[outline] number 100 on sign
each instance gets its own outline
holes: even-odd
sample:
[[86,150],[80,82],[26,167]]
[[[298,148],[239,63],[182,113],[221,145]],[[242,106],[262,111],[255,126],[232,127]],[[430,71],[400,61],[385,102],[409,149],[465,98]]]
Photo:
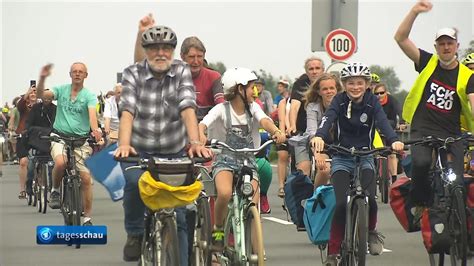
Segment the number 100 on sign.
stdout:
[[329,56],[333,59],[342,61],[347,59],[354,54],[356,45],[355,39],[351,33],[347,31],[342,29],[338,29],[333,31],[329,33],[326,39],[325,46],[327,52]]

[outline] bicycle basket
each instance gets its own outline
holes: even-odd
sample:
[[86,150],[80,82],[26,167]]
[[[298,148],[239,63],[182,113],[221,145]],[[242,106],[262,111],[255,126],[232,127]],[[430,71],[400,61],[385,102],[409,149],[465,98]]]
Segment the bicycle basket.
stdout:
[[184,186],[171,186],[160,181],[155,180],[151,175],[149,171],[146,171],[140,178],[138,183],[140,196],[145,205],[151,210],[155,211],[166,208],[173,208],[187,205],[192,203],[199,195],[202,189],[202,185],[200,181],[196,181],[190,185]]

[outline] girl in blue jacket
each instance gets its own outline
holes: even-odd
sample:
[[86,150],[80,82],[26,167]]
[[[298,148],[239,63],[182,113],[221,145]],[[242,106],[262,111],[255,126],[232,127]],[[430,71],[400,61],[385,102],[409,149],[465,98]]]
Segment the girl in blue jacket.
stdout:
[[[403,150],[403,143],[399,141],[386,116],[377,98],[369,91],[371,76],[369,68],[361,63],[349,63],[340,72],[345,92],[335,96],[324,116],[314,138],[310,140],[315,152],[323,152],[325,143],[333,138],[334,144],[349,148],[361,149],[366,148],[371,149],[376,129],[380,130],[386,137],[387,145],[391,145],[394,150],[399,151]],[[327,265],[336,265],[336,258],[339,253],[344,234],[346,207],[346,193],[350,184],[350,174],[355,170],[355,158],[336,154],[332,159],[331,172],[331,181],[334,187],[336,196],[336,207],[332,224],[329,246],[329,253]],[[382,235],[376,231],[377,215],[377,205],[375,199],[376,188],[374,159],[371,155],[361,159],[361,167],[362,171],[361,180],[362,185],[369,194],[369,252],[373,255],[378,255],[382,253],[383,249]],[[330,130],[334,125],[334,136],[330,137]]]

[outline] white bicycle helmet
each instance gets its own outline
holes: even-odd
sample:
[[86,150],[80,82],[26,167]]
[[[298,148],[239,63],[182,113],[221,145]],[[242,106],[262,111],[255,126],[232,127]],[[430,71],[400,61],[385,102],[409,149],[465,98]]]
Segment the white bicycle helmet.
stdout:
[[224,95],[231,95],[235,93],[233,89],[236,85],[240,84],[246,86],[249,82],[254,81],[258,79],[257,75],[252,71],[246,68],[242,68],[239,67],[235,68],[229,69],[222,75],[221,82],[223,89]]
[[371,74],[370,70],[367,65],[366,65],[362,63],[357,62],[353,63],[350,63],[345,66],[340,72],[340,76],[341,80],[345,80],[351,77],[362,77],[368,80],[371,80]]
[[463,59],[462,64],[466,65],[467,66],[469,64],[474,64],[474,53],[471,53],[469,54]]
[[175,33],[171,28],[164,26],[154,26],[145,31],[142,35],[142,40],[141,38],[142,46],[145,47],[150,45],[159,44],[167,44],[173,46],[175,49],[177,45],[177,37]]

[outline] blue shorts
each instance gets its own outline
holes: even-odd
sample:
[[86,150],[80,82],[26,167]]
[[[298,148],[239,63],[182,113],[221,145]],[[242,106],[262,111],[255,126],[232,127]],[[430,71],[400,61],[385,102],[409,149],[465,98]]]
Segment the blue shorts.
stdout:
[[[239,159],[236,159],[236,157],[221,153],[217,155],[216,159],[213,165],[213,169],[212,173],[214,178],[221,171],[228,171],[236,173],[240,170],[243,165],[243,160]],[[258,175],[256,170],[257,168],[255,158],[251,158],[250,160],[249,158],[249,165],[248,165],[252,170],[254,179],[258,180]]]
[[[352,157],[336,155],[332,157],[331,168],[331,175],[335,173],[337,171],[346,171],[346,172],[354,174],[354,172],[356,165],[356,158]],[[374,157],[370,155],[368,156],[361,157],[361,170],[367,169],[371,169],[375,171]]]

